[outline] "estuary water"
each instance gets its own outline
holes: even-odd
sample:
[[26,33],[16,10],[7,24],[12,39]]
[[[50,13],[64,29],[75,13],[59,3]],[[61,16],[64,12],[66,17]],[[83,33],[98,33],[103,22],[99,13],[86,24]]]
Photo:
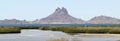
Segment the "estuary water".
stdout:
[[30,29],[23,29],[21,33],[15,34],[0,34],[0,41],[48,41],[56,39],[62,39],[60,38],[64,39],[68,39],[70,41],[76,40],[81,41],[115,41],[120,40],[120,37],[116,37],[106,36],[87,36],[78,34],[74,35],[70,35],[66,33],[60,31],[56,31],[44,30]]

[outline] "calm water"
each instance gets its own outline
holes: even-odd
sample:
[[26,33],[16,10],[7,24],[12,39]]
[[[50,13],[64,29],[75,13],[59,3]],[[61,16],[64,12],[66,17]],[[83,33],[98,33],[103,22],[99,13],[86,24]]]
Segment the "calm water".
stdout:
[[34,29],[26,29],[22,30],[22,33],[18,34],[0,34],[0,41],[48,41],[52,39],[65,38],[70,40],[73,39],[77,39],[83,41],[113,41],[120,40],[120,37],[112,37],[108,36],[104,37],[94,36],[89,36],[75,35],[69,35],[65,33],[58,31],[50,31],[48,30],[46,31]]

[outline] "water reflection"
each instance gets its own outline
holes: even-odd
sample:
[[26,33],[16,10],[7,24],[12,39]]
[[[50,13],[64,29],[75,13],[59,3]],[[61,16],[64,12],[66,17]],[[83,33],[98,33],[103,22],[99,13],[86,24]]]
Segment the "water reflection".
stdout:
[[58,39],[62,38],[66,39],[65,38],[70,40],[73,39],[78,39],[84,41],[113,41],[120,40],[120,37],[108,37],[110,36],[106,37],[108,36],[102,37],[94,36],[90,36],[76,35],[69,35],[65,33],[58,31],[53,31],[47,30],[47,31],[32,29],[26,29],[22,30],[22,33],[18,34],[0,34],[0,41],[46,41],[47,39],[47,41],[51,39],[56,39],[60,38]]

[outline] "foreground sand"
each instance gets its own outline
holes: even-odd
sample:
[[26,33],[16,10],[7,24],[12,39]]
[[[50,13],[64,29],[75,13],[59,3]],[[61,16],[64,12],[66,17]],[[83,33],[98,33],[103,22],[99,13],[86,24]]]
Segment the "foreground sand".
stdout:
[[98,36],[102,37],[105,36],[116,37],[120,37],[120,34],[78,34],[76,35],[88,36]]

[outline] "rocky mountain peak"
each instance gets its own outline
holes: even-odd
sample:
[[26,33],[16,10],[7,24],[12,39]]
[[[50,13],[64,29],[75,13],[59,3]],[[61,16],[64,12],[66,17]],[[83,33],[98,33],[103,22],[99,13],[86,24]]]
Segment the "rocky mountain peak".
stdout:
[[58,7],[54,13],[52,14],[62,15],[60,14],[65,15],[69,13],[67,11],[66,8],[63,7],[61,8]]
[[60,12],[60,10],[61,10],[58,6],[55,12]]
[[68,14],[68,12],[66,8],[62,7],[61,11],[67,14]]
[[47,17],[41,19],[37,21],[37,23],[50,24],[83,24],[85,22],[83,20],[75,18],[69,15],[67,9],[63,7],[61,8],[60,9],[59,7],[55,10],[56,11]]

